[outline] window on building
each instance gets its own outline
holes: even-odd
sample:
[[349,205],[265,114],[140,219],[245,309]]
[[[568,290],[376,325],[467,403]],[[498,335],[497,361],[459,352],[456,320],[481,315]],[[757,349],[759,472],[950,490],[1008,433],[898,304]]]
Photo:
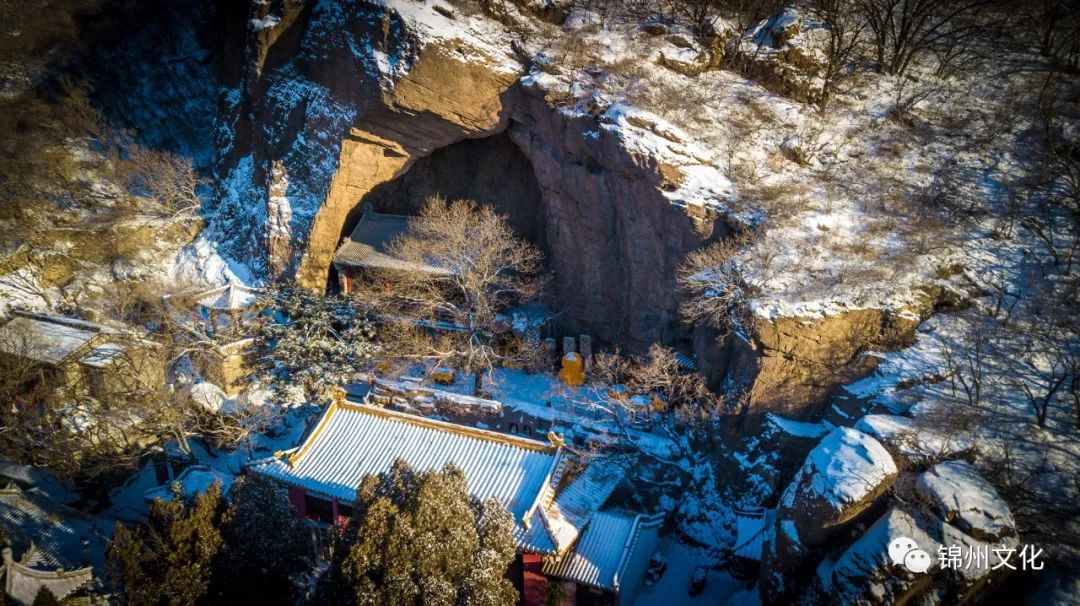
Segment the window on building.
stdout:
[[305,506],[306,514],[309,519],[328,524],[333,523],[333,506],[331,501],[307,494],[305,496]]
[[339,517],[342,518],[341,522],[344,523],[348,521],[352,517],[353,513],[353,509],[351,505],[339,503],[338,507]]

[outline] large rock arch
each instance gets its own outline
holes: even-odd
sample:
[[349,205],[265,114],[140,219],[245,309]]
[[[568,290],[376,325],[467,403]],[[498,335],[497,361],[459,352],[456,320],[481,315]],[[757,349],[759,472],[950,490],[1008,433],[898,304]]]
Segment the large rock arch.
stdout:
[[337,166],[325,198],[314,217],[296,272],[297,283],[312,288],[325,288],[331,259],[348,216],[360,200],[374,188],[401,175],[418,159],[462,139],[491,135],[505,128],[509,112],[507,94],[517,75],[497,72],[482,64],[461,62],[453,58],[453,48],[448,46],[431,46],[424,50],[411,70],[383,97],[383,105],[361,116],[352,126],[342,141]]

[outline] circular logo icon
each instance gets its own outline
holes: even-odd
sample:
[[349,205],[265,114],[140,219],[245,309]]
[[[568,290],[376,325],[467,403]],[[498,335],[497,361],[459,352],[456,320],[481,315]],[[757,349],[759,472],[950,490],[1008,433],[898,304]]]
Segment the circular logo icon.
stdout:
[[905,565],[905,557],[908,552],[918,549],[918,546],[913,539],[901,536],[894,539],[888,546],[888,551],[890,558],[894,565]]
[[926,552],[920,549],[915,549],[908,552],[904,557],[904,564],[907,569],[914,573],[925,573],[930,567],[932,563],[930,555]]

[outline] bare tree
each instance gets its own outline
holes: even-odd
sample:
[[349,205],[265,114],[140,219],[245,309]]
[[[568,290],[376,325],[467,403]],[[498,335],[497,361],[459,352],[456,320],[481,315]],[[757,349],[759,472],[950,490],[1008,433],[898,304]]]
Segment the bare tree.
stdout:
[[902,77],[918,58],[941,44],[958,44],[981,29],[982,25],[977,17],[978,11],[992,4],[995,0],[959,0],[952,2],[942,2],[938,0],[856,0],[871,31],[879,69]]
[[946,377],[949,381],[954,396],[959,385],[969,406],[974,409],[982,404],[984,391],[987,382],[989,351],[997,326],[995,322],[979,318],[981,321],[952,342],[941,341],[942,353],[946,368]]
[[686,20],[698,35],[705,35],[711,28],[715,20],[714,8],[717,3],[713,0],[668,0],[672,16],[677,19]]
[[907,126],[913,126],[917,123],[912,113],[918,104],[942,90],[941,86],[931,81],[920,82],[906,76],[899,76],[894,87],[894,98],[893,109],[890,117],[900,123]]
[[[613,422],[620,436],[618,445],[642,449],[632,428],[647,425],[654,431],[668,435],[684,457],[693,457],[690,441],[711,442],[724,410],[724,399],[708,389],[700,372],[682,367],[678,362],[673,349],[654,343],[645,355],[625,356],[618,351],[596,353],[590,382],[574,401],[578,407],[598,412],[605,418]],[[677,458],[660,462],[670,466],[679,467]],[[686,468],[674,470],[686,481]]]
[[732,258],[747,242],[748,236],[744,234],[727,238],[705,248],[689,253],[677,271],[677,281],[686,294],[681,310],[683,316],[690,323],[704,322],[722,331],[725,335],[732,331],[745,332],[747,317],[747,286]]
[[784,5],[784,0],[716,0],[716,9],[720,14],[731,21],[740,35],[747,30],[754,24],[773,15],[782,9]]
[[823,82],[818,104],[820,111],[824,113],[833,95],[841,90],[843,84],[854,71],[853,67],[866,25],[865,21],[857,12],[854,0],[812,0],[808,6],[808,11],[811,16],[824,24],[826,31],[823,40],[817,45],[825,58],[820,74]]
[[1080,5],[1070,0],[1022,0],[1016,3],[1019,14],[1025,18],[1022,27],[1024,32],[1032,34],[1042,56],[1053,58],[1065,69],[1075,70],[1080,64]]
[[132,143],[128,152],[128,158],[130,165],[129,184],[139,200],[148,211],[166,216],[175,216],[194,213],[202,205],[198,190],[205,182],[195,169],[191,161],[168,151],[150,149]]
[[357,295],[379,314],[387,341],[395,343],[390,354],[407,363],[426,361],[451,365],[475,374],[476,388],[479,392],[482,373],[500,364],[531,364],[540,350],[535,340],[514,336],[508,319],[500,313],[517,303],[536,299],[543,293],[542,254],[534,245],[516,237],[507,220],[492,209],[464,199],[452,202],[437,197],[429,199],[417,216],[410,220],[407,234],[389,246],[388,254],[401,261],[396,268],[371,270],[369,285],[356,288]]
[[[25,296],[40,298],[46,309],[52,309],[54,304],[48,288],[41,282],[50,263],[49,256],[47,252],[25,244],[6,259],[14,262],[20,268],[4,276],[2,285]],[[0,292],[0,299],[10,297],[8,293]]]

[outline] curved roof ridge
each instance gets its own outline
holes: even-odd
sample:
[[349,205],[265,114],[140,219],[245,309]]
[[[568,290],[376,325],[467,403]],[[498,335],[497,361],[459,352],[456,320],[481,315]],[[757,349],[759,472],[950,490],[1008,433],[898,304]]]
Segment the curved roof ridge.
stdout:
[[352,412],[358,412],[442,431],[453,433],[487,441],[498,442],[531,450],[553,454],[558,451],[558,447],[551,443],[523,437],[430,418],[403,412],[396,411],[368,404],[345,401],[340,403],[336,402],[331,405]]

